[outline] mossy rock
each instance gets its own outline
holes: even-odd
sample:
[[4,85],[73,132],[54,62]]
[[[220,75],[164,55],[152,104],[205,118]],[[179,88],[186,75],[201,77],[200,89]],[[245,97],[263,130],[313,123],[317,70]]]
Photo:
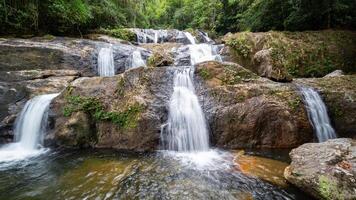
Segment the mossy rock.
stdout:
[[148,65],[151,67],[158,67],[169,66],[173,64],[174,63],[174,59],[172,57],[169,53],[163,53],[155,52],[149,57],[148,61]]
[[196,72],[197,74],[209,84],[210,83],[214,85],[233,85],[246,82],[250,82],[255,80],[258,79],[258,76],[252,72],[244,68],[239,65],[234,63],[230,63],[226,62],[222,63],[215,61],[207,61],[209,62],[204,62],[197,65]]
[[349,31],[332,31],[328,30],[326,31],[292,32],[275,32],[257,33],[245,32],[234,34],[230,34],[224,37],[224,41],[232,50],[235,61],[257,73],[260,65],[253,62],[253,58],[258,51],[270,49],[272,51],[268,57],[274,69],[284,70],[294,77],[322,77],[331,72],[337,69],[341,69],[347,73],[356,73],[356,62],[354,58],[356,55],[356,33]]
[[133,42],[137,41],[136,40],[136,34],[133,32],[127,29],[121,28],[118,28],[114,29],[101,29],[94,31],[95,33],[106,34],[113,37],[128,41]]

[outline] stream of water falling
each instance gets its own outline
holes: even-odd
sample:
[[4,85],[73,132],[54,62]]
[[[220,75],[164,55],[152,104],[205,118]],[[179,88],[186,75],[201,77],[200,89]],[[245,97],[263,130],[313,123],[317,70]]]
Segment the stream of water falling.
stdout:
[[141,67],[145,67],[146,65],[145,61],[142,59],[141,52],[138,50],[134,50],[136,51],[133,51],[126,64],[126,70],[133,68]]
[[195,45],[196,44],[195,39],[192,35],[192,34],[188,32],[184,32],[184,34],[190,42],[191,44]]
[[174,77],[174,87],[169,106],[169,113],[166,133],[163,137],[164,149],[182,152],[195,151],[209,151],[209,137],[204,115],[199,103],[197,96],[195,94],[194,87],[192,81],[192,76],[193,68],[187,67],[176,71]]
[[14,161],[37,155],[46,151],[46,149],[42,148],[42,138],[46,130],[46,124],[48,113],[48,109],[49,105],[53,98],[59,95],[58,93],[54,94],[49,94],[37,96],[29,100],[25,105],[17,119],[16,118],[14,133],[15,131],[15,140],[16,142],[6,145],[0,149],[0,162]]
[[98,55],[98,72],[100,76],[113,76],[115,75],[114,60],[113,55],[113,51],[111,47],[109,48],[101,48]]
[[220,55],[212,48],[214,48],[213,45],[204,43],[201,44],[189,45],[190,56],[191,60],[191,65],[194,65],[201,62],[216,60],[217,61],[222,61],[222,59]]
[[302,94],[304,102],[305,102],[308,114],[309,119],[315,131],[315,133],[319,142],[323,142],[329,139],[332,139],[337,137],[335,132],[330,122],[327,111],[326,107],[320,96],[314,89],[306,87],[300,87],[300,90]]

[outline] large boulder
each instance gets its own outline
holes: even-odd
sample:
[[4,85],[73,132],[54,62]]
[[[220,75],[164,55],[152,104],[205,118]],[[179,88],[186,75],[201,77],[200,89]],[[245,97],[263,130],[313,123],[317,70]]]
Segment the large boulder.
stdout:
[[345,75],[341,76],[336,76],[334,77],[299,79],[294,80],[297,84],[312,87],[318,90],[324,101],[328,109],[328,113],[332,121],[332,124],[335,129],[338,136],[352,138],[356,139],[356,88],[356,75]]
[[319,199],[338,200],[351,200],[356,199],[356,140],[342,138],[340,139],[329,140],[322,143],[311,143],[305,144],[291,151],[290,156],[292,160],[290,166],[285,169],[284,175],[287,180],[301,189]]
[[160,128],[165,122],[167,118],[167,111],[166,106],[171,94],[173,75],[171,68],[135,68],[113,77],[94,77],[90,78],[86,77],[77,79],[58,97],[52,102],[50,119],[52,126],[45,140],[47,145],[52,145],[68,147],[82,147],[111,148],[124,150],[147,151],[154,150],[159,147]]
[[226,43],[225,52],[229,52],[233,61],[240,64],[261,76],[269,78],[276,81],[286,82],[291,80],[291,76],[296,77],[322,77],[336,69],[342,70],[348,73],[356,73],[356,64],[355,60],[356,52],[356,33],[349,31],[336,31],[326,30],[324,31],[294,32],[273,32],[275,31],[257,33],[247,32],[243,32],[232,34],[230,33],[224,36],[222,40]]
[[296,88],[291,84],[285,84],[274,82],[264,78],[259,77],[252,72],[234,63],[222,63],[211,61],[198,64],[196,71],[198,77],[199,83],[197,92],[200,98],[208,120],[214,144],[219,147],[234,149],[239,148],[255,147],[278,148],[289,148],[298,146],[313,139],[313,132],[308,120],[306,112]]

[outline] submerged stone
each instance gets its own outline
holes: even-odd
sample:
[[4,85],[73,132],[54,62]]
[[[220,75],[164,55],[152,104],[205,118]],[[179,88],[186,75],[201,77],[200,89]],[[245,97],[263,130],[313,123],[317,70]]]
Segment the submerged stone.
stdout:
[[288,164],[283,162],[271,159],[255,156],[245,155],[243,151],[241,151],[236,153],[234,158],[235,168],[243,173],[247,175],[256,177],[281,187],[287,187],[288,185],[286,180],[283,175],[284,171]]

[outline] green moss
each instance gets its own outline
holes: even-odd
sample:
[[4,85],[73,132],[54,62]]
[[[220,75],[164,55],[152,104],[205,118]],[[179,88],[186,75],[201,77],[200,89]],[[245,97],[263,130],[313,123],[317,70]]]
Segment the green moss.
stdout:
[[331,111],[332,112],[334,117],[339,118],[343,117],[344,113],[340,107],[334,104],[333,106],[332,104]]
[[55,38],[55,36],[48,34],[47,34],[43,36],[43,39],[48,40],[54,40]]
[[274,69],[286,71],[291,75],[295,77],[321,77],[337,69],[340,69],[346,72],[356,72],[356,61],[354,58],[356,55],[356,40],[355,33],[346,31],[312,31],[308,32],[282,32],[252,33],[247,32],[235,34],[229,37],[226,42],[236,55],[237,62],[252,69],[256,68],[255,64],[252,60],[255,52],[264,49],[271,49],[271,61]]
[[325,176],[320,176],[319,179],[319,190],[320,194],[323,198],[332,200],[336,199],[340,200],[344,199],[343,194],[340,192],[336,182],[332,180]]
[[233,48],[238,55],[244,58],[247,58],[252,52],[253,45],[251,41],[251,40],[248,39],[248,32],[239,33],[237,37],[230,38],[227,42],[228,45]]
[[117,84],[117,88],[116,92],[119,96],[123,96],[125,91],[125,82],[124,77],[120,77]]
[[65,117],[69,117],[75,112],[82,111],[89,115],[93,120],[98,121],[108,121],[117,124],[121,128],[132,128],[136,126],[138,117],[140,112],[142,112],[143,108],[140,104],[136,103],[132,105],[128,106],[126,110],[118,112],[105,111],[104,107],[98,98],[92,97],[87,97],[71,95],[66,95],[65,98],[67,102],[66,106],[63,109],[63,113]]
[[228,85],[232,85],[247,81],[258,78],[257,77],[257,76],[251,72],[244,69],[236,69],[236,67],[235,66],[231,66],[227,65],[229,66],[224,66],[224,75],[221,80],[223,84]]
[[212,76],[209,70],[205,68],[199,70],[199,74],[204,80],[208,80],[212,78]]
[[155,55],[154,54],[150,56],[147,61],[148,66],[153,67],[155,66],[156,60]]
[[128,41],[136,41],[136,34],[131,31],[127,29],[119,28],[115,28],[117,29],[100,29],[98,32],[100,33],[109,35],[113,37]]
[[301,102],[302,102],[300,98],[301,97],[297,97],[292,100],[289,100],[288,103],[289,107],[294,111],[296,111],[299,107]]

